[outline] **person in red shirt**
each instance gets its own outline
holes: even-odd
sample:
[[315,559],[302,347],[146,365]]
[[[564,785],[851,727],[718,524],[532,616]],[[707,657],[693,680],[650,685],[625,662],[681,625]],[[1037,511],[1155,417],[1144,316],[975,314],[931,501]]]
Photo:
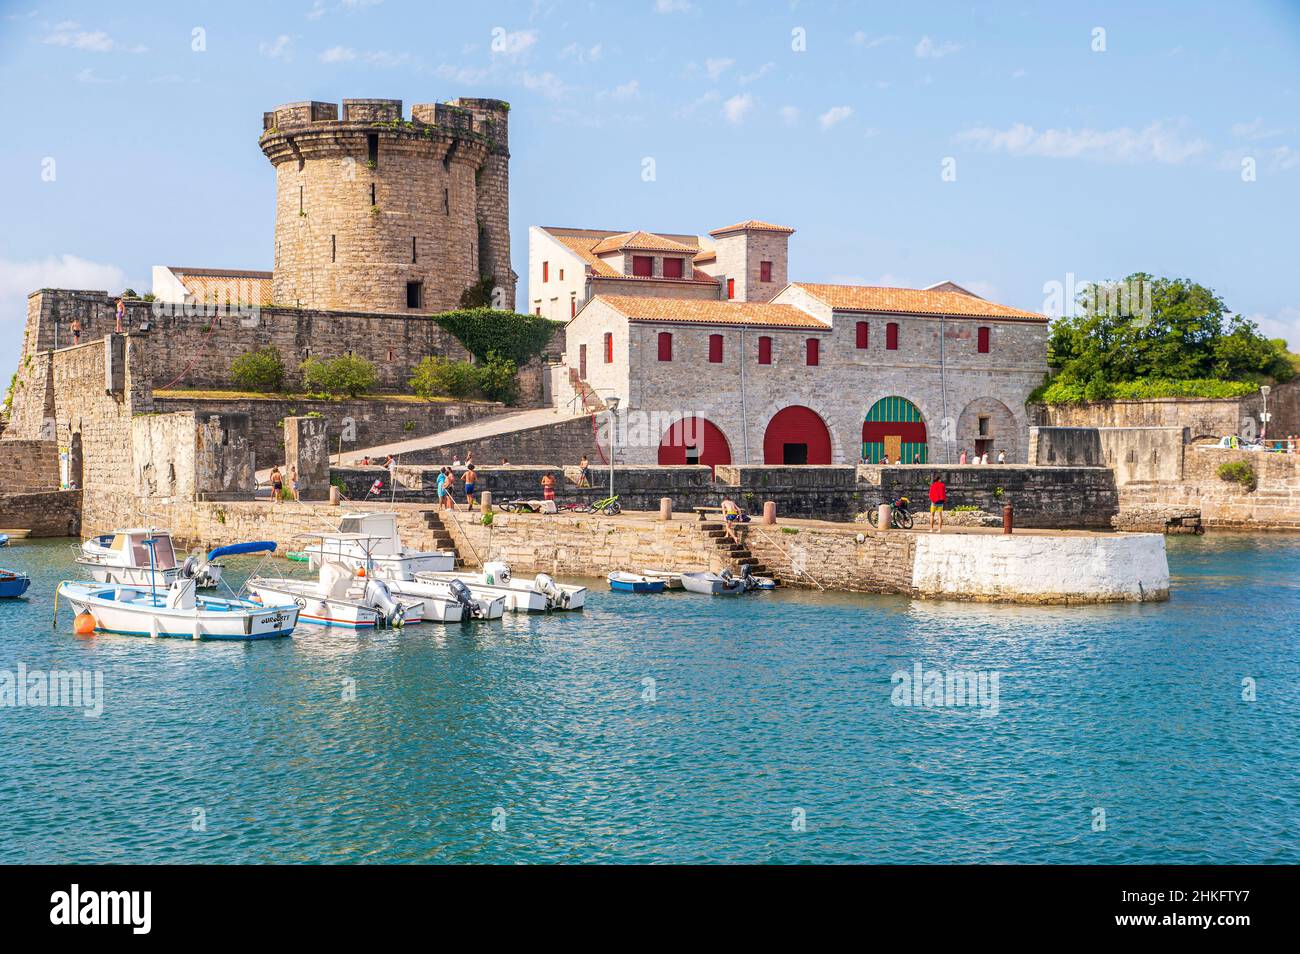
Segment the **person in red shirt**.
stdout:
[[934,474],[929,491],[931,522],[930,520],[930,532],[942,532],[944,507],[946,503],[946,485],[939,475]]

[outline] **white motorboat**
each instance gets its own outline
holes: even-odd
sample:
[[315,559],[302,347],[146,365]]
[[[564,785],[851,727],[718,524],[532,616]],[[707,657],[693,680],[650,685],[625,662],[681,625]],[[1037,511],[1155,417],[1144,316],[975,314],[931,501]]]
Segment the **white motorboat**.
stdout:
[[[402,547],[397,527],[397,514],[390,512],[348,514],[342,519],[337,533],[320,535],[318,541],[302,550],[307,554],[310,567],[314,569],[324,560],[332,560],[372,572],[387,580],[414,580],[417,573],[454,571],[454,554],[446,551],[414,551]],[[355,542],[359,536],[373,540],[373,546],[365,549]]]
[[97,536],[85,541],[77,549],[76,563],[86,569],[95,582],[165,588],[176,580],[183,565],[199,588],[214,588],[220,583],[223,570],[222,564],[192,556],[186,558],[183,564],[178,564],[176,551],[170,532],[155,528],[131,528]]
[[507,600],[506,595],[486,592],[477,593],[459,579],[384,580],[391,591],[400,597],[423,599],[427,607],[431,602],[452,601],[459,603],[463,608],[462,619],[492,620],[502,618]]
[[59,599],[66,600],[80,615],[89,614],[93,621],[93,631],[142,636],[222,640],[250,640],[290,636],[297,624],[300,608],[290,600],[260,605],[247,600],[201,597],[196,595],[196,580],[180,577],[166,588],[138,587],[125,584],[102,584],[79,581],[63,581],[56,590],[56,623]]
[[409,600],[397,598],[382,580],[366,577],[353,568],[333,560],[320,564],[318,580],[253,576],[244,584],[254,600],[269,605],[291,602],[300,606],[300,617],[303,621],[328,626],[359,629],[395,627],[422,622],[427,619],[443,622],[459,622],[463,612],[461,605],[448,600]]
[[666,590],[681,590],[684,588],[682,582],[682,573],[660,569],[643,569],[641,572],[642,575],[651,579],[659,579],[664,581]]
[[728,568],[718,573],[710,572],[698,572],[682,573],[681,578],[684,589],[690,592],[712,595],[737,595],[758,590],[769,590],[775,588],[775,581],[769,578],[753,576],[748,565],[744,565],[739,576],[734,575]]
[[548,574],[539,574],[531,579],[520,579],[513,576],[508,565],[497,561],[488,561],[479,573],[463,571],[456,573],[417,573],[417,580],[428,581],[457,579],[469,587],[476,596],[505,596],[505,609],[512,612],[535,612],[574,611],[583,609],[587,591],[583,586],[555,582]]

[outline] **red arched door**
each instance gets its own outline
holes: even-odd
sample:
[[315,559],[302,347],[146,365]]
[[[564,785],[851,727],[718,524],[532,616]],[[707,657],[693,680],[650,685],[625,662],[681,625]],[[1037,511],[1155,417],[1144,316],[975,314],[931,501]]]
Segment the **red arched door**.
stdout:
[[697,417],[688,417],[675,422],[664,436],[659,447],[658,463],[662,465],[701,464],[713,467],[719,464],[731,464],[731,455],[729,445],[722,431],[709,420]]
[[806,406],[790,406],[777,413],[768,424],[764,438],[764,464],[830,464],[832,460],[832,446],[829,430],[818,414]]

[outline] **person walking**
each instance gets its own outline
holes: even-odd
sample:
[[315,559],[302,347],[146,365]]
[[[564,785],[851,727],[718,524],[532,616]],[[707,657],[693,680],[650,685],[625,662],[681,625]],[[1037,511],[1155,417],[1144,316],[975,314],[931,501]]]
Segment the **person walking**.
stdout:
[[122,334],[124,330],[123,323],[125,316],[125,309],[124,298],[119,298],[116,303],[115,316],[116,321],[115,326],[115,333]]
[[446,502],[449,491],[447,486],[448,482],[448,470],[445,465],[439,470],[436,482],[436,489],[438,509],[446,509]]
[[932,480],[929,491],[930,509],[930,532],[942,532],[944,508],[946,504],[946,485],[939,475],[936,473],[932,475]]
[[280,471],[278,465],[274,465],[270,475],[271,495],[272,503],[276,503],[280,502],[283,488],[283,476]]
[[472,511],[474,504],[474,498],[476,489],[477,475],[472,462],[466,464],[466,468],[463,477],[463,483],[467,506],[467,510]]
[[1000,449],[997,456],[997,464],[1005,464],[1006,460],[1006,455],[1004,449]]
[[968,462],[968,456],[967,452],[965,448],[963,448],[960,455],[959,460],[959,465],[966,465]]
[[288,478],[291,492],[291,496],[294,501],[299,501],[299,479],[296,464],[290,466]]
[[74,346],[79,344],[82,332],[82,326],[79,318],[74,318],[71,324],[71,330]]

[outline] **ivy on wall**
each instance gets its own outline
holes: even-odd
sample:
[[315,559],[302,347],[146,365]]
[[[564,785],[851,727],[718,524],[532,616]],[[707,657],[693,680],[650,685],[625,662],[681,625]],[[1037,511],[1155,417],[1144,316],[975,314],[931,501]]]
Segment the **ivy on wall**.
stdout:
[[486,362],[490,353],[512,360],[519,366],[540,355],[563,324],[538,316],[484,308],[473,308],[446,312],[432,316],[434,321],[451,334],[480,362]]

